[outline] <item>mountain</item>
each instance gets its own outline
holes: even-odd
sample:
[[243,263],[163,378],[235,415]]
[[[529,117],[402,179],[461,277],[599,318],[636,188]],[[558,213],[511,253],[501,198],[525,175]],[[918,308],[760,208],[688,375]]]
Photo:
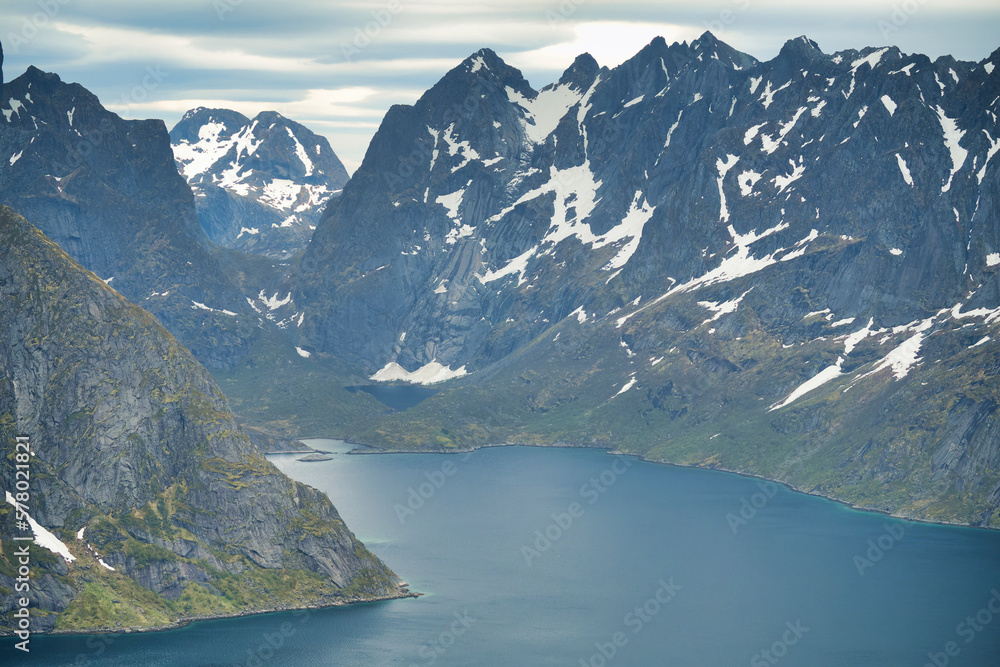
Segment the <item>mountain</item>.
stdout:
[[199,108],[187,112],[169,134],[178,168],[194,192],[199,221],[211,240],[226,247],[284,258],[303,248],[308,242],[323,209],[329,199],[339,193],[348,179],[347,172],[325,138],[273,111],[263,112],[251,120],[232,110]]
[[584,53],[559,80],[537,91],[488,48],[469,57],[412,105],[391,108],[356,173],[327,211],[292,277],[291,299],[304,314],[296,344],[319,355],[339,355],[378,378],[428,382],[461,377],[422,404],[349,435],[396,448],[462,448],[491,442],[578,443],[618,447],[658,460],[731,469],[779,479],[799,488],[914,517],[988,525],[1000,523],[1000,431],[995,333],[1000,312],[997,150],[1000,50],[978,64],[902,53],[893,46],[826,54],[809,38],[792,39],[768,62],[757,62],[706,33],[689,45],[655,39],[624,64],[609,70]]
[[[0,462],[0,477],[8,502],[0,507],[4,528],[0,566],[0,587],[9,593],[15,588],[17,535],[11,492],[15,491],[15,436],[30,438],[29,470],[27,513],[31,518],[36,545],[31,551],[30,605],[33,631],[68,630],[86,631],[165,626],[191,618],[399,596],[398,578],[354,537],[324,494],[283,476],[254,446],[231,414],[226,400],[207,371],[149,313],[132,304],[7,207],[0,207],[0,293],[6,306],[0,310],[0,439],[9,455]],[[15,595],[5,595],[0,610],[0,630],[14,629]]]
[[44,233],[88,269],[99,275],[127,298],[149,310],[205,364],[216,368],[232,366],[244,358],[257,335],[259,318],[242,293],[221,268],[215,250],[198,223],[192,191],[176,169],[165,125],[159,120],[127,121],[106,110],[95,96],[80,85],[63,83],[58,76],[33,68],[5,85],[0,129],[0,201],[32,220]]

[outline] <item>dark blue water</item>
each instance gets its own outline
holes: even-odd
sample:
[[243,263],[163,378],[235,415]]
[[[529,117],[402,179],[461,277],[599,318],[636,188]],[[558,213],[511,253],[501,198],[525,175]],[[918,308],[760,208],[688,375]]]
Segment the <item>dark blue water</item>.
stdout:
[[[270,457],[286,474],[326,491],[359,537],[425,597],[345,608],[199,623],[173,632],[113,637],[34,637],[30,664],[189,665],[615,665],[875,667],[1000,664],[1000,533],[903,522],[729,474],[640,463],[592,450],[512,448],[484,449],[468,455],[388,455],[338,456],[325,463],[301,463],[291,454]],[[313,445],[342,452],[348,448],[326,440]],[[1,664],[29,664],[11,659],[6,642]]]
[[437,393],[437,390],[422,386],[414,385],[355,385],[344,388],[353,393],[360,391],[367,393],[383,404],[395,410],[402,411],[414,406]]

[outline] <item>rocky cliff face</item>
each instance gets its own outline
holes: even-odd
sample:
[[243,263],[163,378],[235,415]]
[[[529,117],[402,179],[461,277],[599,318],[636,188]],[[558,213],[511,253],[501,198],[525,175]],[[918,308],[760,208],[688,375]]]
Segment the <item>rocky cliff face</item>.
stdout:
[[[259,452],[238,425],[210,374],[147,312],[130,303],[11,210],[0,209],[0,439],[6,452],[14,452],[14,435],[29,435],[32,445],[29,515],[63,544],[74,561],[33,546],[32,603],[35,629],[101,629],[164,625],[186,617],[348,601],[397,594],[396,576],[353,537],[325,495],[283,476]],[[0,586],[13,590],[13,506],[4,504]],[[13,596],[5,595],[0,610],[0,628],[12,629]],[[14,490],[13,457],[2,457],[2,488]]]
[[200,222],[210,239],[224,246],[284,259],[305,247],[328,200],[339,193],[348,179],[347,172],[325,138],[274,112],[263,112],[251,120],[231,110],[198,108],[188,112],[169,134],[178,168],[193,189]]
[[26,216],[85,267],[95,272],[129,299],[149,310],[204,363],[214,367],[228,367],[243,359],[256,335],[258,318],[241,292],[225,274],[198,222],[190,188],[177,172],[166,129],[161,121],[127,121],[104,109],[95,96],[79,85],[64,83],[55,75],[32,68],[6,85],[0,112],[0,201]]
[[[772,298],[764,282],[778,283],[805,263],[793,261],[817,246],[850,238],[852,249],[810,276],[811,299],[840,317],[873,318],[882,326],[908,323],[956,302],[977,284],[995,244],[987,210],[996,132],[992,110],[1000,82],[991,60],[978,64],[904,55],[892,47],[826,55],[805,37],[790,41],[771,62],[759,63],[707,35],[688,46],[655,40],[622,66],[608,71],[582,55],[557,83],[537,91],[488,49],[471,56],[412,106],[391,109],[353,182],[330,210],[300,266],[295,302],[309,307],[303,337],[321,349],[343,351],[375,371],[393,360],[410,370],[431,361],[471,370],[498,360],[579,307],[626,305],[625,296],[650,298],[679,285],[702,286],[760,272],[762,287],[747,297],[754,302]],[[372,331],[371,338],[350,335],[358,327]]]
[[296,271],[292,299],[305,313],[299,345],[345,356],[381,379],[435,380],[470,373],[449,400],[446,393],[368,432],[373,440],[418,446],[442,438],[435,416],[449,418],[446,447],[501,441],[565,441],[625,446],[654,458],[756,472],[850,501],[923,517],[996,525],[1000,503],[994,345],[1000,305],[997,148],[1000,50],[979,64],[904,54],[891,47],[826,54],[806,37],[790,40],[773,61],[759,62],[706,34],[693,43],[668,45],[660,38],[611,71],[583,54],[558,82],[537,91],[488,49],[476,53],[448,74],[413,106],[391,108],[358,171],[328,211]]

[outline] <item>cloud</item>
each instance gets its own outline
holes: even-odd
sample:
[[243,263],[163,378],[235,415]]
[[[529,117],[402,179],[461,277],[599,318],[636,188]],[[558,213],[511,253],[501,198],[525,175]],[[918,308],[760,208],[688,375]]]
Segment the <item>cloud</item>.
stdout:
[[[169,76],[140,104],[118,109],[134,118],[146,114],[174,124],[189,107],[224,106],[251,115],[270,108],[325,134],[347,164],[357,166],[382,116],[392,103],[410,104],[465,57],[482,47],[490,47],[522,71],[536,89],[556,80],[580,53],[589,52],[603,66],[615,67],[660,34],[669,42],[695,39],[708,28],[730,45],[764,61],[774,56],[786,40],[806,33],[827,52],[891,43],[910,53],[924,53],[933,58],[949,52],[961,59],[982,59],[997,47],[1000,6],[993,0],[955,0],[945,3],[892,0],[704,0],[500,0],[460,3],[449,0],[218,0],[232,11],[217,12],[217,0],[175,0],[155,3],[130,0],[94,0],[47,3],[58,10],[38,26],[31,23],[42,4],[28,0],[0,5],[8,80],[32,64],[83,84],[104,100],[119,100],[143,80],[147,67],[159,67]],[[902,5],[917,7],[899,27],[891,22]],[[34,35],[26,41],[18,38],[26,28]],[[888,21],[894,30],[880,30],[879,21]]]
[[664,37],[668,43],[695,39],[704,32],[703,28],[671,24],[616,21],[580,22],[572,26],[573,39],[550,44],[531,50],[507,54],[504,58],[509,64],[524,70],[565,70],[577,56],[585,52],[590,53],[601,66],[615,67],[636,54],[638,50],[658,36]]

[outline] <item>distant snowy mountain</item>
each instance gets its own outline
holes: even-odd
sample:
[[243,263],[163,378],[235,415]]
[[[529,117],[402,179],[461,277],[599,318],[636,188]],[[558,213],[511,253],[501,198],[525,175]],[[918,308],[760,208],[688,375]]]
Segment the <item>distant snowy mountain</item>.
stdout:
[[347,172],[325,138],[274,112],[263,112],[251,120],[232,110],[198,108],[188,112],[169,134],[178,168],[194,190],[199,219],[210,239],[224,246],[281,258],[303,248],[311,236],[319,216],[328,200],[339,193],[348,179]]

